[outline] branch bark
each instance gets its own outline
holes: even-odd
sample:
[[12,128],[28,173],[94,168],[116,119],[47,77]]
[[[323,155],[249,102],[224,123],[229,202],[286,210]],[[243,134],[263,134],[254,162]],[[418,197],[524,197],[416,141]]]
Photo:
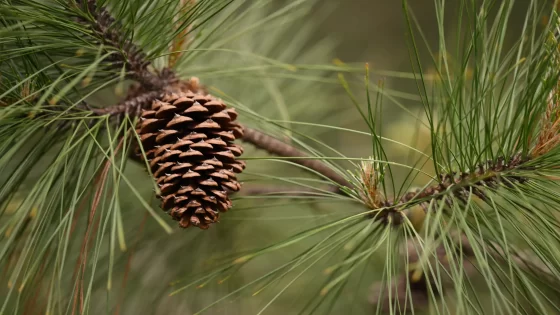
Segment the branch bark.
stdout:
[[76,3],[84,13],[88,13],[92,16],[93,20],[86,19],[82,17],[77,18],[83,25],[89,25],[103,44],[116,49],[120,51],[120,54],[116,53],[111,56],[114,66],[119,68],[124,64],[130,78],[135,80],[141,83],[144,90],[160,90],[166,86],[169,82],[176,80],[174,72],[165,70],[157,74],[152,73],[148,68],[151,63],[144,52],[130,40],[122,36],[123,33],[121,25],[112,16],[105,7],[98,7],[95,0],[78,0]]
[[[471,172],[454,173],[441,175],[439,183],[420,190],[417,189],[409,191],[401,197],[393,200],[387,199],[379,213],[373,212],[368,216],[371,218],[396,225],[400,225],[403,221],[403,216],[407,216],[408,212],[403,210],[409,209],[415,205],[419,204],[427,211],[430,200],[440,200],[447,196],[451,195],[461,202],[466,203],[472,193],[483,201],[487,200],[485,191],[489,189],[495,189],[501,184],[505,186],[511,187],[513,183],[522,183],[526,181],[526,178],[510,174],[509,173],[516,170],[531,169],[523,164],[529,160],[529,157],[524,157],[518,153],[513,156],[507,163],[502,156],[495,161],[489,160],[482,164],[478,165],[476,169]],[[451,205],[449,198],[446,202]]]
[[[323,192],[316,189],[308,188],[304,187],[284,186],[244,186],[237,195],[248,196],[257,196],[261,195],[278,196],[285,196],[286,198],[295,197],[312,197],[318,194],[322,194]],[[330,187],[320,189],[330,192],[334,193],[338,193],[338,188],[334,186],[328,186]]]
[[104,115],[108,114],[112,116],[121,116],[127,114],[136,116],[140,114],[141,110],[150,106],[153,101],[163,93],[159,91],[149,91],[151,92],[146,92],[126,100],[121,103],[117,104],[113,106],[102,108],[91,108],[91,111],[97,115]]
[[275,138],[253,129],[244,126],[244,134],[242,138],[242,141],[249,143],[274,155],[285,157],[301,157],[301,159],[293,159],[292,162],[310,169],[326,177],[341,186],[352,187],[352,185],[341,175],[324,163],[318,160],[312,159],[305,159],[308,155],[298,149]]

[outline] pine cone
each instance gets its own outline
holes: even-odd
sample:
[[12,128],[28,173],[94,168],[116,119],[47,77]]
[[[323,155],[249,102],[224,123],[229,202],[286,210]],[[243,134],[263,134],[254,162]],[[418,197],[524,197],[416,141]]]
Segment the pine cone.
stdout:
[[193,225],[206,230],[210,224],[218,221],[219,213],[227,211],[232,205],[227,193],[241,189],[234,173],[240,173],[245,167],[245,163],[235,159],[243,153],[242,147],[232,143],[236,139],[242,137],[244,129],[235,121],[237,114],[233,108],[226,108],[224,102],[211,96],[188,91],[184,92],[167,94],[160,100],[155,100],[150,109],[143,110],[137,129],[152,171],[161,190],[162,208],[176,220],[180,221],[179,225],[184,228]]

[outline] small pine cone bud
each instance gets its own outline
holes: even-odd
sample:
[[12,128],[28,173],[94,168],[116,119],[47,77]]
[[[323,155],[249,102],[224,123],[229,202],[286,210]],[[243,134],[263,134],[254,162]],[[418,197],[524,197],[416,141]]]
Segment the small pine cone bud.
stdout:
[[240,190],[240,186],[235,173],[240,173],[245,167],[245,163],[235,159],[243,153],[242,147],[232,142],[243,136],[243,128],[235,121],[237,114],[233,108],[226,108],[224,102],[211,96],[188,91],[168,94],[153,102],[151,108],[143,110],[137,129],[150,166],[161,192],[162,208],[178,221],[181,227],[186,228],[192,225],[206,230],[211,223],[217,222],[220,212],[224,212],[231,208],[232,204],[228,196],[228,192]]

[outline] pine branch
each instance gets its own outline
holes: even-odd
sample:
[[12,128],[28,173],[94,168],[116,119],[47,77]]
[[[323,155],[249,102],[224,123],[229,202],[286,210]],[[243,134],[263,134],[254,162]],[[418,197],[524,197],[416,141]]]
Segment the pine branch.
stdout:
[[261,185],[257,186],[244,186],[242,190],[237,194],[244,196],[256,196],[260,195],[279,196],[285,196],[286,198],[295,197],[312,197],[315,195],[322,193],[319,189],[334,193],[338,193],[339,192],[337,187],[331,186],[324,188],[319,188],[317,189],[301,187],[283,186],[264,186]]
[[[152,102],[167,93],[172,93],[180,91],[207,92],[206,91],[205,87],[199,84],[198,78],[194,77],[187,81],[167,82],[167,85],[157,90],[146,91],[142,85],[131,85],[128,90],[128,95],[124,101],[107,107],[99,108],[94,108],[87,106],[81,106],[85,109],[89,110],[99,116],[108,114],[112,116],[122,118],[123,115],[130,115],[131,117],[135,117],[141,114],[141,110],[150,106]],[[165,70],[171,73],[170,77],[176,75],[169,69]]]
[[[419,190],[417,189],[408,192],[401,197],[395,200],[386,200],[382,205],[379,212],[373,212],[368,217],[388,223],[390,218],[391,224],[400,225],[403,221],[403,216],[407,216],[409,208],[419,203],[426,209],[431,199],[440,200],[451,194],[459,200],[466,203],[471,193],[483,200],[487,200],[484,190],[497,188],[501,184],[511,188],[514,183],[523,183],[528,179],[508,173],[518,170],[528,170],[531,168],[523,165],[530,160],[524,157],[520,154],[516,154],[507,162],[502,156],[495,161],[489,160],[484,164],[480,164],[473,172],[466,172],[443,174],[439,183]],[[449,200],[447,200],[448,205],[451,205]]]
[[[358,215],[327,222],[325,225],[311,226],[305,231],[290,238],[282,243],[266,244],[266,247],[253,256],[264,254],[302,241],[313,235],[322,236],[318,234],[329,229],[340,229],[326,237],[317,237],[322,243],[313,244],[305,255],[294,258],[294,267],[302,266],[317,253],[330,248],[336,250],[339,236],[342,243],[351,239],[353,244],[360,244],[351,252],[345,251],[342,253],[347,259],[336,265],[340,267],[338,277],[334,277],[328,287],[333,289],[331,292],[339,291],[333,296],[333,307],[336,302],[342,305],[347,299],[342,298],[346,293],[341,291],[346,284],[346,279],[361,263],[365,262],[380,246],[389,245],[387,252],[393,250],[388,238],[402,231],[407,225],[401,223],[413,217],[410,211],[422,208],[426,211],[436,211],[441,206],[446,209],[437,214],[442,214],[442,216],[436,216],[432,222],[425,222],[435,233],[441,232],[440,227],[449,223],[464,232],[474,232],[475,240],[471,239],[472,244],[465,237],[458,240],[459,245],[441,246],[435,250],[436,261],[446,268],[463,265],[466,273],[465,278],[475,274],[477,264],[487,270],[489,265],[497,262],[509,265],[512,285],[516,280],[521,280],[519,292],[531,286],[524,275],[518,275],[518,269],[541,275],[546,278],[557,278],[560,269],[557,265],[559,255],[554,250],[558,238],[556,227],[558,226],[554,211],[559,200],[552,188],[540,195],[535,191],[540,188],[537,179],[527,182],[531,176],[535,176],[541,172],[546,173],[548,179],[557,174],[558,158],[549,153],[552,148],[558,146],[560,128],[556,104],[550,103],[540,125],[544,126],[535,144],[524,135],[534,135],[534,127],[540,126],[535,118],[539,118],[541,99],[539,93],[545,94],[550,89],[545,83],[532,83],[532,77],[526,77],[528,75],[536,77],[541,82],[549,76],[539,71],[539,63],[535,63],[534,60],[547,60],[538,54],[531,51],[529,55],[520,50],[519,53],[505,54],[498,49],[485,51],[486,47],[501,47],[497,43],[485,41],[485,36],[480,36],[478,30],[486,30],[485,25],[475,20],[486,14],[469,14],[474,20],[474,32],[472,38],[484,40],[471,48],[475,51],[474,62],[465,59],[458,63],[463,65],[475,65],[475,76],[482,72],[483,77],[477,77],[478,80],[472,85],[474,89],[480,85],[482,90],[476,92],[462,86],[463,79],[461,74],[460,80],[445,80],[446,88],[448,86],[459,95],[440,107],[441,104],[430,104],[431,100],[423,100],[430,121],[430,131],[432,132],[432,146],[434,149],[432,156],[435,165],[457,165],[461,172],[444,174],[439,170],[435,171],[440,178],[435,185],[387,198],[378,187],[386,183],[384,175],[375,173],[380,170],[374,163],[369,168],[364,168],[361,176],[347,180],[328,163],[307,154],[304,151],[262,132],[253,129],[242,127],[246,131],[243,140],[272,154],[283,157],[316,175],[321,175],[337,184],[325,188],[319,187],[315,190],[302,187],[302,189],[295,189],[295,187],[245,186],[240,192],[241,195],[288,195],[284,197],[313,197],[313,194],[328,197],[328,193],[350,193],[353,197],[360,197],[371,215],[364,216],[369,221],[359,221]],[[107,139],[99,138],[93,132],[82,137],[68,138],[68,145],[58,155],[45,177],[37,182],[21,210],[13,212],[19,216],[37,199],[41,206],[39,213],[42,216],[29,226],[35,226],[29,240],[38,240],[33,248],[49,248],[41,243],[48,239],[66,241],[70,246],[75,238],[72,234],[81,210],[74,213],[74,205],[80,201],[91,203],[91,215],[95,215],[95,218],[91,217],[86,222],[85,217],[81,216],[84,220],[86,235],[89,238],[84,241],[90,242],[85,248],[85,252],[80,254],[77,262],[79,272],[76,274],[76,278],[68,282],[74,284],[70,291],[64,289],[62,276],[69,273],[62,266],[69,265],[65,262],[65,256],[60,257],[58,252],[51,256],[52,259],[45,259],[45,265],[48,265],[50,261],[60,262],[60,269],[57,267],[50,279],[60,279],[51,284],[52,290],[44,295],[48,296],[48,304],[57,306],[44,312],[56,313],[58,307],[65,308],[64,301],[56,297],[66,296],[67,291],[75,293],[70,295],[70,301],[75,303],[66,306],[66,309],[75,308],[87,312],[90,302],[96,299],[84,298],[84,275],[90,276],[95,286],[91,286],[92,297],[98,293],[93,291],[98,285],[99,273],[94,277],[97,262],[103,257],[88,255],[90,248],[100,248],[105,242],[103,235],[111,235],[111,240],[118,240],[121,236],[124,242],[124,231],[121,217],[132,217],[132,220],[124,220],[128,228],[138,230],[138,221],[133,220],[137,213],[120,212],[131,207],[120,207],[126,203],[118,200],[123,194],[112,188],[119,188],[125,160],[114,159],[124,163],[119,166],[113,161],[111,167],[114,176],[105,176],[102,181],[108,184],[93,182],[94,187],[88,190],[90,193],[95,193],[93,200],[82,198],[82,187],[91,187],[86,183],[88,166],[92,164],[88,158],[96,154],[106,155],[107,161],[117,157],[116,153],[131,149],[130,145],[136,145],[136,141],[124,133],[111,135],[110,131]],[[115,76],[115,69],[124,68],[127,71],[127,78],[135,80],[139,83],[128,90],[128,97],[120,103],[104,108],[93,108],[86,103],[73,104],[70,108],[44,106],[45,111],[40,111],[40,115],[45,115],[48,120],[52,112],[50,109],[55,108],[58,117],[59,111],[77,116],[78,119],[70,116],[62,117],[60,124],[71,124],[68,129],[78,126],[84,129],[87,120],[93,116],[108,116],[127,132],[134,132],[127,128],[132,126],[120,126],[120,119],[126,115],[137,117],[143,109],[152,105],[152,102],[163,94],[178,90],[197,90],[197,85],[178,80],[174,70],[165,69],[160,72],[153,70],[149,56],[159,55],[167,49],[170,43],[166,39],[172,38],[167,36],[154,38],[154,46],[150,42],[145,47],[150,47],[150,51],[144,51],[132,42],[132,37],[127,38],[132,26],[117,22],[105,7],[98,8],[93,0],[76,0],[85,14],[79,20],[94,32],[86,40],[109,49],[106,51],[114,53],[109,57],[113,64],[108,66],[114,68],[110,75]],[[42,272],[34,273],[33,265],[35,262],[42,261],[41,256],[34,253],[34,249],[11,264],[9,261],[6,271],[15,282],[7,284],[16,307],[26,300],[35,301],[34,298],[29,298],[33,282],[25,282],[34,277],[39,280],[39,285],[48,284],[43,282]],[[89,75],[87,71],[91,71],[91,79],[95,81],[95,87],[101,86],[102,75],[95,76],[95,72],[89,68],[90,57],[94,55],[95,49],[88,49],[87,59],[79,56],[80,60],[70,66],[75,68],[66,73],[64,66],[59,71],[49,72],[44,82],[37,83],[39,91],[52,90],[53,93],[61,89],[60,95],[64,95],[63,104],[68,105],[73,102],[66,100],[66,97],[72,99],[77,94],[86,94],[79,91],[75,83],[71,85],[77,88],[68,93],[69,90],[56,83],[70,82],[75,74]],[[166,28],[175,30],[177,36],[171,46],[168,63],[172,66],[176,63],[180,65],[191,61],[191,57],[182,59],[181,54],[186,43],[182,41],[191,28],[189,22],[175,24],[176,20],[181,20],[185,14],[175,15],[154,14],[159,13],[155,9],[150,17],[155,19],[145,27],[148,31],[143,33],[143,37],[135,35],[135,39],[141,38],[137,43],[146,43],[146,39],[151,40],[149,28],[158,23]],[[397,279],[398,287],[390,282],[390,292],[399,292],[398,298],[405,297],[406,293],[412,294],[415,306],[429,303],[432,294],[445,294],[445,290],[437,290],[435,280],[426,274],[419,278],[414,272]],[[26,143],[17,139],[22,131],[37,132],[26,126],[28,116],[24,106],[14,125],[18,128],[6,129],[5,134],[15,135],[14,139],[6,137],[6,144],[2,148],[5,157],[1,167],[10,171],[11,165],[7,163],[14,156],[11,152],[23,152],[22,156],[29,156],[18,147]],[[219,238],[216,243],[215,239],[210,239],[211,234],[206,234],[212,247],[196,239],[196,247],[199,243],[202,250],[194,247],[189,252],[197,252],[197,257],[204,257],[206,246],[212,254],[219,252],[213,245],[227,243],[230,235],[218,234]],[[10,198],[10,194],[5,191],[13,190],[11,187],[19,187],[23,177],[19,171],[9,176],[2,194],[4,199]],[[503,248],[479,236],[474,229],[471,231],[471,220],[494,238],[504,236]],[[511,238],[508,233],[514,230],[512,234],[519,237],[520,242],[525,241],[537,257],[516,252],[511,246],[519,239]],[[76,48],[81,47],[78,43],[71,43],[70,48],[60,51],[59,47],[64,47],[64,41],[50,50],[56,52],[56,58],[72,56]],[[111,2],[115,7],[109,7],[113,12],[122,12],[125,17],[128,9],[139,8],[135,5],[128,6],[128,1],[121,8],[119,2]],[[119,258],[114,249],[115,242],[111,241],[111,251],[109,256],[109,282],[112,278],[113,259]],[[501,154],[503,157],[475,167],[481,156],[495,156]],[[412,263],[422,260],[416,248],[408,249],[408,255]],[[486,202],[482,210],[494,210],[488,217],[487,213],[478,213],[479,201],[471,202],[472,196]],[[504,82],[509,81],[509,71],[513,71],[512,91],[499,85],[503,77]],[[39,165],[38,159],[25,158],[18,169],[26,168],[26,165]],[[502,305],[507,309],[516,305],[501,304],[500,298],[503,296],[499,294],[491,297],[493,305]],[[50,223],[59,224],[51,237],[43,237],[42,230],[50,230]],[[220,67],[220,63],[212,60],[204,60],[204,66],[213,70]],[[514,154],[519,147],[515,141],[526,141],[523,152],[530,152],[526,155]],[[368,112],[372,113],[371,122],[377,122],[377,111],[368,101]],[[7,246],[21,244],[22,247],[27,243],[25,239],[8,240]],[[373,149],[375,157],[384,156],[384,148],[375,145]],[[105,128],[105,120],[91,119],[91,123],[98,123],[94,130]],[[487,97],[499,89],[500,95],[511,95],[511,99]],[[61,218],[75,217],[68,235],[64,227],[69,221]],[[324,97],[324,91],[311,91],[306,87],[305,94],[315,97],[315,94]],[[12,83],[7,84],[6,90],[23,82],[15,75]],[[65,19],[69,16],[63,13],[59,27],[51,30],[65,29]],[[289,89],[282,87],[282,96],[297,97],[298,94],[291,95]],[[494,227],[498,222],[495,217],[505,219],[506,227]],[[454,69],[437,70],[449,77],[454,75]],[[501,30],[490,25],[489,34],[502,34]],[[301,50],[301,44],[307,44],[307,39],[299,42],[294,41],[298,49],[295,50],[299,54]],[[515,212],[531,208],[536,209],[532,214],[528,210],[517,218]],[[458,304],[466,308],[463,312],[468,311],[470,301],[462,300]],[[272,283],[287,275],[283,269],[278,277],[271,278]],[[66,253],[67,248],[70,251],[69,245],[54,244],[62,249],[60,252]],[[527,34],[521,37],[528,39],[527,42],[535,42],[534,35]],[[88,30],[76,24],[70,25],[80,29],[77,33],[83,34]],[[523,61],[512,60],[508,62],[509,55],[523,57]],[[52,61],[47,62],[39,61],[36,70],[41,69]],[[103,204],[105,211],[95,214],[95,208]],[[245,33],[251,28],[228,27]],[[388,271],[395,262],[388,258],[386,260]],[[41,51],[43,41],[38,41],[34,49]],[[14,50],[8,57],[25,51],[24,49]],[[241,21],[251,21],[248,16],[239,15]],[[222,47],[220,40],[208,48]],[[488,62],[478,63],[478,53]],[[452,220],[458,216],[465,215],[465,221]],[[43,35],[42,30],[35,33],[36,38],[41,39]],[[29,220],[25,219],[23,228],[16,231],[21,234]],[[514,195],[514,190],[520,191],[520,195],[527,193],[525,197]],[[99,222],[109,222],[107,231]],[[236,95],[236,98],[249,102],[245,96]],[[27,27],[33,19],[19,23]],[[9,119],[16,116],[10,112],[12,109],[4,111],[11,116],[8,116]],[[253,91],[253,89],[244,86],[238,90]],[[234,269],[241,265],[237,263],[245,260],[237,260],[233,265]],[[489,277],[501,271],[489,270]],[[253,21],[250,27],[254,29],[263,24],[255,24]],[[456,211],[451,213],[453,217],[450,221],[446,211]],[[106,206],[103,199],[111,199],[111,204]],[[24,69],[27,76],[35,72],[28,69]],[[54,75],[60,75],[60,81],[53,81]],[[194,11],[204,11],[205,6],[200,6]],[[467,259],[457,259],[457,252]],[[453,281],[460,281],[453,274],[450,275]],[[270,46],[286,48],[279,43]],[[535,45],[535,51],[542,51],[539,49],[542,45]],[[84,117],[84,111],[91,112],[90,116]],[[377,140],[377,135],[372,131],[372,139]],[[464,284],[456,282],[456,288],[460,288]],[[282,60],[291,60],[283,53]],[[48,135],[43,140],[48,142],[52,137]],[[532,228],[536,233],[524,233]],[[19,221],[17,217],[4,220]],[[272,41],[276,40],[267,32],[267,35]],[[140,0],[140,11],[145,10]],[[209,6],[213,0],[204,0]],[[271,20],[267,18],[264,22],[269,25]],[[244,40],[242,49],[248,48]],[[284,228],[275,222],[274,227]],[[157,248],[163,258],[162,248]],[[19,284],[22,291],[16,293]],[[118,301],[117,313],[122,301]],[[533,165],[539,165],[538,169],[531,168]],[[491,202],[499,203],[492,208]],[[123,281],[128,273],[128,264]],[[4,305],[9,305],[9,296]],[[526,293],[527,299],[534,297]],[[12,31],[7,27],[5,34]],[[530,65],[529,67],[523,66],[523,62]],[[165,6],[173,10],[173,5]],[[530,20],[540,21],[530,16]],[[282,25],[288,24],[286,21],[281,21]],[[17,96],[17,91],[9,94]],[[534,145],[534,150],[526,150]],[[100,235],[95,240],[91,236]],[[319,256],[317,261],[325,261]],[[19,64],[14,64],[13,67],[19,68]],[[207,33],[219,32],[217,29]],[[18,272],[25,269],[19,277]],[[442,112],[434,108],[443,108]],[[451,133],[446,125],[453,129]],[[88,48],[95,48],[87,43]],[[108,1],[99,1],[99,3],[107,3]],[[11,122],[3,116],[4,121]],[[380,295],[374,295],[374,298],[379,298]],[[500,60],[499,56],[507,56]],[[441,119],[440,123],[432,123]],[[528,84],[529,88],[524,87],[524,84]],[[156,45],[156,40],[162,41]],[[97,59],[105,62],[107,59]],[[543,67],[549,66],[543,62]],[[506,116],[498,113],[508,113]],[[239,126],[234,126],[238,132]],[[494,147],[500,148],[494,152]],[[542,203],[543,209],[538,209]],[[114,214],[113,218],[106,216]],[[228,268],[224,273],[230,273]],[[214,40],[210,36],[208,41]],[[34,198],[35,194],[41,198]],[[500,210],[510,206],[502,212]],[[96,234],[99,227],[100,234]],[[310,58],[317,61],[319,58]],[[37,156],[43,155],[40,151]],[[183,241],[190,237],[180,239]],[[223,274],[215,273],[221,277]],[[99,170],[106,173],[105,169]],[[185,69],[185,72],[193,69]],[[226,87],[234,91],[234,88]],[[113,222],[113,226],[110,226],[110,222]],[[449,247],[453,248],[449,253]],[[76,255],[68,255],[68,258]]]
[[[442,175],[440,183],[418,190],[410,191],[397,200],[387,200],[381,204],[380,211],[372,212],[368,217],[388,223],[391,216],[391,224],[397,225],[403,223],[403,216],[408,215],[407,209],[418,203],[424,206],[432,199],[440,200],[447,195],[448,191],[461,200],[466,201],[470,195],[471,189],[473,194],[484,200],[486,199],[484,191],[488,188],[495,188],[501,183],[510,187],[513,182],[522,182],[526,180],[518,176],[507,176],[508,172],[521,169],[523,163],[529,161],[518,153],[507,164],[504,158],[500,157],[495,161],[487,161],[485,165],[481,164],[471,173],[458,173]],[[272,154],[283,157],[301,157],[301,159],[294,159],[293,162],[310,169],[344,187],[355,187],[342,176],[319,160],[305,159],[308,155],[296,148],[273,137],[251,128],[245,127],[242,141],[249,143]],[[153,92],[144,93],[111,107],[93,110],[98,115],[109,114],[115,116],[126,114],[138,115],[141,109],[146,107],[163,92]],[[275,189],[264,188],[266,189],[247,192],[248,195],[259,194],[270,192],[274,193]],[[305,195],[306,191],[298,190],[294,193]],[[335,188],[333,192],[341,193],[340,188]]]
[[163,93],[160,91],[148,91],[150,92],[145,92],[133,97],[129,98],[122,102],[113,106],[108,107],[104,108],[91,108],[92,112],[97,115],[104,115],[108,114],[112,116],[120,117],[125,114],[127,115],[138,116],[143,108],[147,107],[157,98]]
[[244,133],[242,141],[249,143],[274,155],[285,157],[300,157],[303,159],[295,159],[291,161],[314,171],[326,177],[341,186],[348,187],[353,187],[344,177],[325,164],[318,160],[304,158],[309,156],[296,148],[277,139],[261,132],[244,126]]
[[[127,114],[139,115],[142,108],[146,107],[165,91],[169,91],[173,82],[175,86],[183,84],[177,80],[175,72],[170,69],[164,69],[161,74],[156,76],[147,69],[150,63],[143,52],[131,41],[121,36],[119,30],[120,26],[110,14],[105,7],[97,7],[96,0],[76,1],[93,16],[93,21],[80,18],[81,23],[89,23],[105,44],[113,47],[122,49],[123,55],[114,57],[115,64],[124,63],[127,70],[131,72],[133,78],[142,84],[140,90],[147,91],[116,105],[105,108],[92,110],[95,115],[103,115],[119,116]],[[245,132],[242,140],[267,151],[272,154],[284,157],[306,157],[307,155],[299,150],[279,140],[258,131],[244,127]],[[294,162],[312,170],[332,180],[341,186],[351,187],[350,183],[342,176],[320,161],[311,159],[295,159]],[[190,87],[198,88],[198,82],[195,81]]]
[[[302,157],[302,159],[294,159],[293,162],[310,169],[330,179],[341,186],[348,187],[353,186],[342,176],[325,164],[318,160],[310,159],[305,159],[308,155],[296,148],[262,132],[243,126],[244,134],[241,140],[251,144],[272,154],[283,157]],[[142,108],[146,108],[155,99],[166,91],[174,91],[173,86],[167,89],[159,91],[153,91],[141,94],[123,102],[106,108],[96,109],[92,111],[97,115],[102,115],[109,114],[113,116],[120,116],[124,114],[139,115]],[[185,83],[180,81],[178,90],[195,88],[197,89],[204,89],[199,86],[195,79],[194,82]],[[337,187],[335,191],[340,192]]]
[[113,67],[120,68],[123,63],[131,78],[141,83],[145,90],[160,90],[171,82],[176,80],[174,72],[165,69],[156,75],[149,70],[151,63],[144,52],[130,40],[122,36],[122,27],[112,16],[108,11],[106,7],[98,7],[95,0],[78,0],[76,2],[85,13],[89,13],[93,19],[91,20],[80,17],[77,19],[83,24],[89,25],[103,44],[119,50],[121,54],[112,54]]

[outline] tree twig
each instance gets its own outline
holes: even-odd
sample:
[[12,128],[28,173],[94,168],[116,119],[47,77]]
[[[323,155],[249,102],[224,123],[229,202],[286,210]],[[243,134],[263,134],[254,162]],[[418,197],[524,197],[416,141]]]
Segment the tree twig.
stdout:
[[[526,178],[515,175],[509,173],[516,170],[529,169],[524,163],[530,160],[528,157],[524,157],[520,154],[515,154],[507,163],[502,156],[495,161],[489,160],[486,163],[478,165],[476,169],[470,172],[443,174],[440,180],[437,184],[420,189],[411,190],[399,198],[393,200],[389,199],[385,201],[383,206],[379,212],[372,212],[368,217],[388,223],[399,225],[404,221],[402,217],[408,215],[406,210],[417,204],[421,205],[427,210],[426,204],[431,200],[439,200],[447,196],[452,195],[461,201],[466,202],[470,198],[471,193],[483,200],[487,200],[484,190],[493,189],[500,185],[509,186],[516,182],[521,183],[525,182]],[[450,204],[450,200],[445,201]]]
[[258,185],[260,186],[243,186],[243,189],[238,192],[237,195],[246,196],[257,196],[261,195],[278,196],[285,196],[286,198],[295,197],[311,197],[316,196],[323,193],[323,192],[317,189],[325,190],[332,193],[338,193],[337,187],[333,186],[322,188],[315,189],[311,188],[304,187],[284,186],[278,186],[274,185],[266,186]]
[[301,157],[301,159],[293,159],[292,162],[303,166],[312,170],[326,177],[341,186],[352,187],[352,185],[341,175],[327,165],[318,160],[312,159],[305,159],[308,155],[296,148],[273,137],[251,128],[244,127],[244,134],[241,140],[245,142],[249,143],[274,155],[285,157]]
[[103,115],[108,114],[112,116],[121,116],[127,114],[135,116],[138,116],[143,108],[150,106],[155,99],[163,93],[159,91],[150,91],[138,95],[128,99],[120,103],[113,106],[102,108],[91,108],[92,112],[97,115]]
[[84,12],[89,13],[94,20],[90,20],[79,16],[78,20],[83,24],[90,25],[93,31],[97,34],[99,38],[105,45],[118,49],[122,54],[115,53],[111,57],[115,65],[120,67],[120,63],[124,64],[131,78],[140,82],[145,90],[160,90],[169,82],[175,80],[174,72],[170,71],[163,71],[157,75],[151,72],[148,68],[151,63],[144,52],[130,40],[122,36],[121,25],[111,15],[105,7],[98,7],[95,0],[79,0],[75,2]]

